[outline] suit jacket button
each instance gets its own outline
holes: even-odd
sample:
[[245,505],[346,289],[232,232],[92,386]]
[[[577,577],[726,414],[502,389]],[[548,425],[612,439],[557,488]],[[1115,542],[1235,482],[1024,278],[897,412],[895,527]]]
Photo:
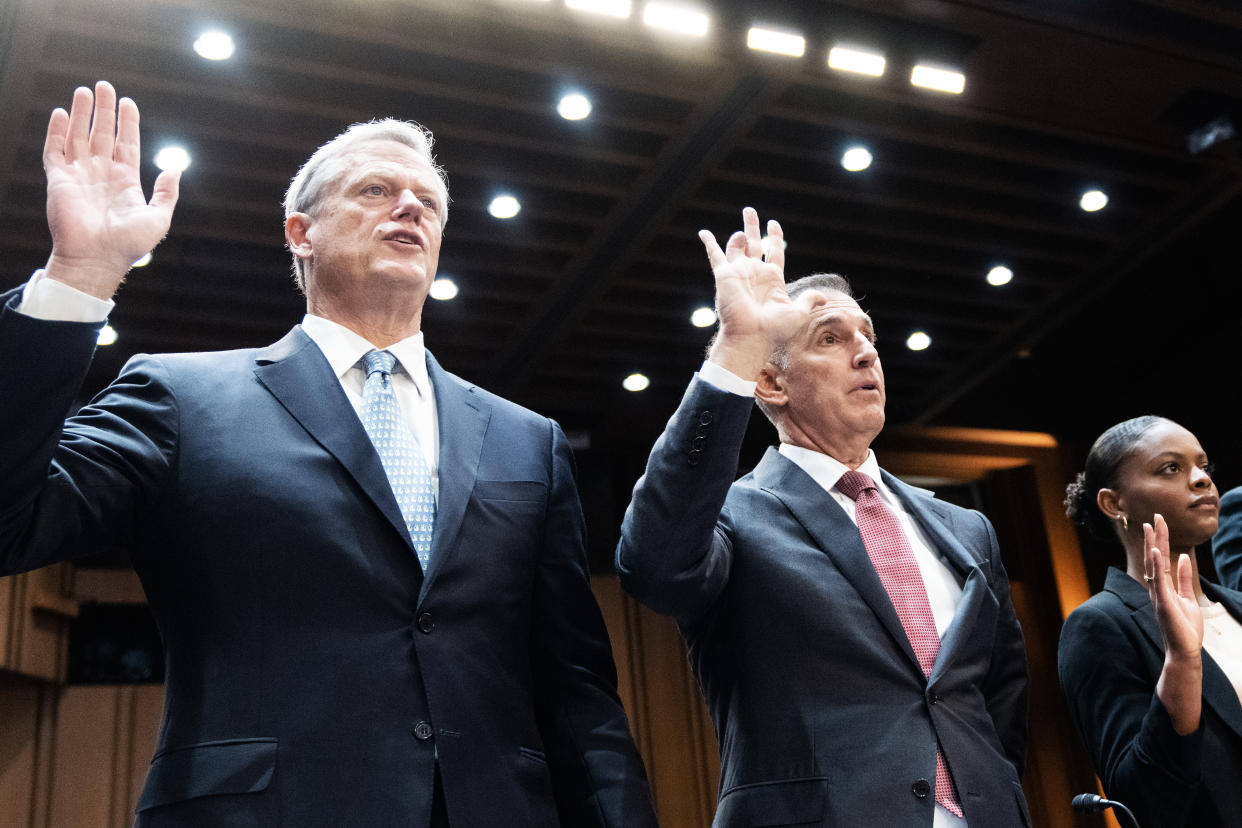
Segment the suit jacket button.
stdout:
[[699,451],[701,452],[706,442],[706,437],[701,435],[694,437],[691,444],[693,450]]
[[429,633],[434,629],[435,625],[434,621],[430,613],[424,612],[418,617],[417,624],[418,628],[424,633]]
[[700,413],[699,420],[700,425],[709,425],[714,421],[714,416],[711,411],[705,410]]
[[430,739],[433,734],[432,726],[427,721],[420,721],[413,727],[413,734],[418,740],[423,741]]
[[692,449],[688,454],[686,458],[687,464],[693,467],[699,464],[702,452],[698,449]]
[[920,779],[913,783],[911,790],[913,794],[920,799],[925,799],[931,791],[931,784],[925,779]]

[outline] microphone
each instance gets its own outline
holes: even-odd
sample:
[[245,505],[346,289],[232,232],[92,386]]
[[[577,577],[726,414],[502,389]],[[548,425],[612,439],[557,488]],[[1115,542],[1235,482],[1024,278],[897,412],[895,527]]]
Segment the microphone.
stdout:
[[1083,793],[1073,797],[1071,803],[1073,810],[1084,813],[1099,813],[1114,807],[1119,813],[1124,813],[1133,828],[1140,828],[1138,821],[1130,810],[1122,803],[1091,793]]

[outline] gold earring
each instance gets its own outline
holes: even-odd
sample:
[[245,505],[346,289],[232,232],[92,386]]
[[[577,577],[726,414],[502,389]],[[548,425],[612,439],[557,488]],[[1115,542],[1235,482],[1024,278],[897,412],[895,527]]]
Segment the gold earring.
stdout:
[[1128,521],[1127,517],[1124,513],[1120,513],[1117,517],[1120,521],[1124,531],[1128,531]]

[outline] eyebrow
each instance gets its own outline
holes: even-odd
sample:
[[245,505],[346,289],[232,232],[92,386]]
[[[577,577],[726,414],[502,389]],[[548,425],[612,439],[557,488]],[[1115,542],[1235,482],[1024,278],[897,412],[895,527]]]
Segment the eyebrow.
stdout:
[[[823,328],[843,324],[848,324],[846,313],[843,311],[836,311],[822,317],[813,323],[809,331],[810,335],[814,336]],[[870,316],[863,312],[862,314],[862,322],[859,327],[868,333],[873,337],[875,336],[874,326]]]
[[1196,459],[1204,459],[1208,457],[1206,451],[1201,450],[1197,453],[1192,455],[1173,450],[1166,450],[1159,453],[1152,458],[1152,462],[1159,462],[1168,459],[1181,459],[1185,457],[1193,456]]

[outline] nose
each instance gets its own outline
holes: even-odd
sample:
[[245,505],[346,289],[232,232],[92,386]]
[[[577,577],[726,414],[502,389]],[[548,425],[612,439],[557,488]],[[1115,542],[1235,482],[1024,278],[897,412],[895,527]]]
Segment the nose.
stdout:
[[1212,486],[1212,479],[1207,469],[1196,465],[1192,468],[1190,481],[1193,488],[1204,488]]
[[861,331],[856,334],[856,340],[858,344],[853,361],[854,367],[861,368],[868,367],[876,361],[878,357],[878,352],[874,344],[868,336]]
[[399,219],[408,218],[418,219],[425,208],[421,200],[410,189],[404,189],[399,193],[397,201],[393,211],[394,217]]

